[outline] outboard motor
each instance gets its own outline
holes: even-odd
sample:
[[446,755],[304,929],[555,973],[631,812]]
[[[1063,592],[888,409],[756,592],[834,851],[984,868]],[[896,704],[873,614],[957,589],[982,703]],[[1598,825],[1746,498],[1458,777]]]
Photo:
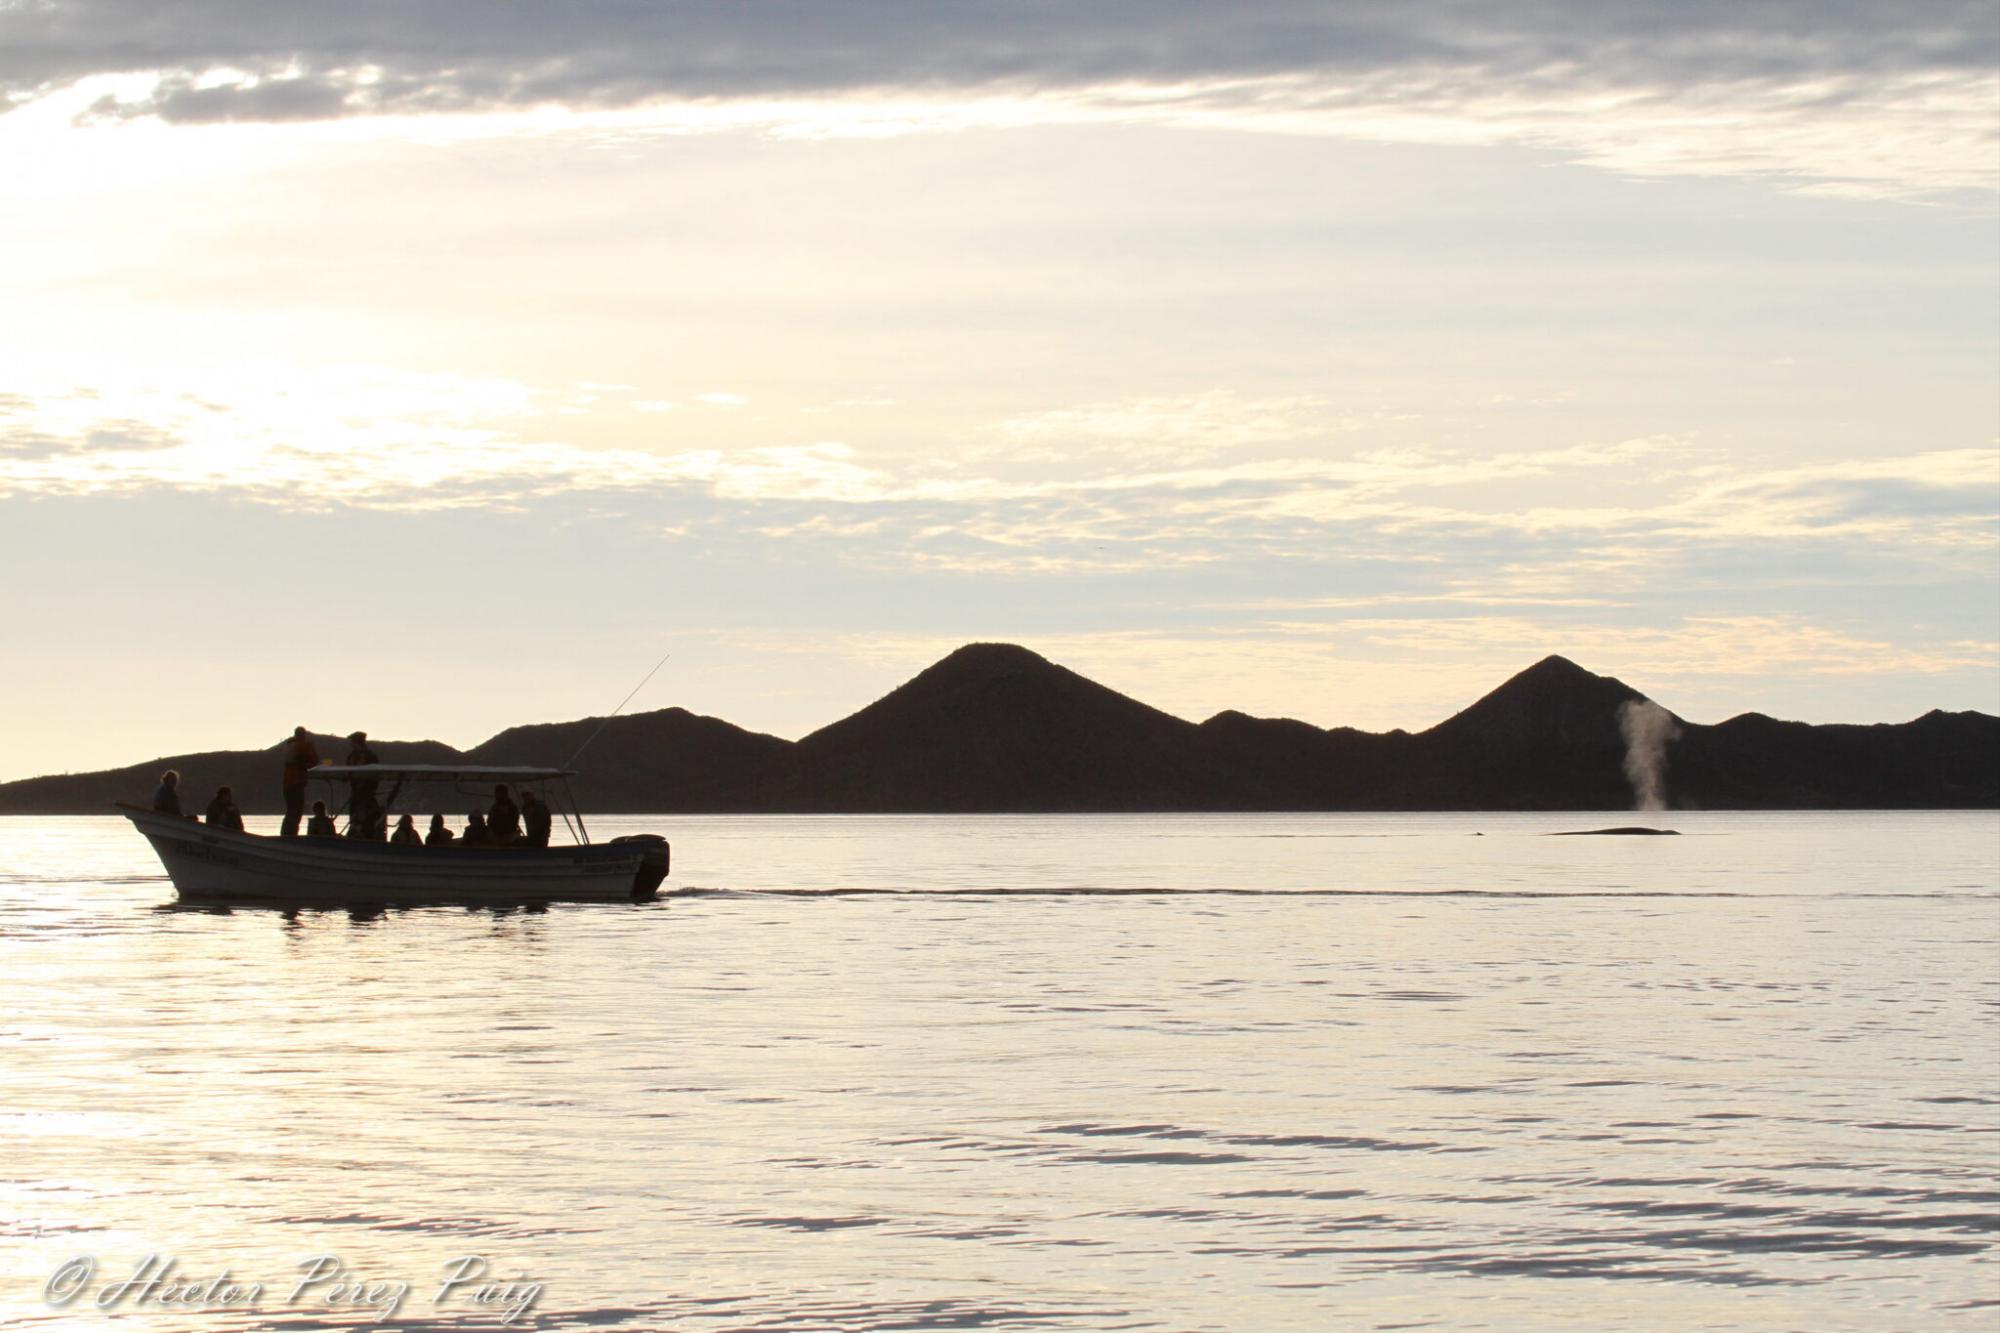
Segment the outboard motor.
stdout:
[[670,845],[663,836],[651,834],[622,835],[611,839],[611,845],[623,845],[643,852],[643,859],[635,877],[632,891],[634,897],[652,897],[670,871]]

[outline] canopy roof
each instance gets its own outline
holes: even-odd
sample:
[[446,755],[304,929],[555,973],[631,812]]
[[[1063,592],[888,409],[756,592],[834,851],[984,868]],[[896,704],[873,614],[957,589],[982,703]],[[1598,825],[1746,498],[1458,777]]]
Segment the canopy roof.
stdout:
[[309,770],[307,777],[340,781],[381,780],[427,782],[474,782],[492,784],[546,781],[574,776],[574,770],[528,766],[466,766],[427,764],[396,765],[392,764],[348,765],[321,764]]

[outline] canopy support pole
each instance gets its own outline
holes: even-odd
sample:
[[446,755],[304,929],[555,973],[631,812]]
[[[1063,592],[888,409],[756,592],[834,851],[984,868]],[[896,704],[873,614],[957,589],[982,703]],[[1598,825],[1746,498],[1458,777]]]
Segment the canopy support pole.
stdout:
[[[567,776],[561,780],[566,801],[575,818],[575,829],[572,833],[582,845],[589,846],[589,837],[580,808],[575,798]],[[569,823],[570,813],[565,811],[564,816],[567,829]]]

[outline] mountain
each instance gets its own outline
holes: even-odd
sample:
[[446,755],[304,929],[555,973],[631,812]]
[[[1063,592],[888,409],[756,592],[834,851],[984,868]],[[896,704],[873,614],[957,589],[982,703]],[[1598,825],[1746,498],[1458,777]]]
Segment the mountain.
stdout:
[[1589,809],[1629,807],[1633,793],[1623,769],[1626,746],[1619,724],[1619,709],[1645,696],[1617,679],[1595,675],[1563,657],[1551,656],[1523,671],[1454,716],[1421,733],[1372,734],[1341,727],[1324,732],[1300,722],[1224,712],[1202,724],[1216,765],[1255,776],[1263,789],[1280,795],[1267,808],[1339,809]]
[[1214,772],[1234,774],[1244,798],[1241,809],[1350,809],[1389,808],[1387,792],[1409,737],[1401,731],[1380,735],[1344,727],[1325,731],[1293,719],[1257,718],[1229,709],[1201,723],[1205,762]]
[[1935,710],[1905,724],[1813,725],[1778,720],[1751,712],[1712,727],[1690,727],[1670,751],[1670,787],[1686,804],[1712,808],[1761,807],[1874,808],[1988,807],[2000,804],[2000,718],[1974,712],[1949,713]]
[[1411,738],[1393,771],[1384,776],[1385,794],[1395,808],[1515,809],[1617,809],[1630,803],[1633,791],[1623,768],[1627,747],[1618,716],[1625,704],[1645,701],[1641,693],[1615,678],[1596,675],[1561,656],[1550,656],[1515,676],[1453,717]]
[[468,762],[563,767],[582,749],[572,790],[587,812],[717,812],[759,809],[766,777],[793,747],[790,741],[741,729],[723,720],[670,708],[608,720],[591,718],[573,722],[520,726],[508,729],[466,752]]
[[798,741],[770,795],[777,807],[798,810],[887,811],[996,811],[1197,809],[1233,807],[1232,785],[1203,766],[1198,728],[1073,673],[1018,645],[981,643],[962,647],[877,702]]
[[[53,775],[0,784],[0,814],[108,814],[114,801],[149,804],[162,772],[172,768],[182,774],[182,807],[197,814],[204,809],[219,785],[231,785],[241,810],[247,814],[282,814],[282,740],[267,749],[218,751],[164,757],[112,770],[78,774]],[[370,740],[383,763],[461,763],[461,752],[437,741],[387,742]],[[311,733],[323,761],[340,762],[349,750],[347,738]]]
[[[565,765],[586,743],[575,790],[586,812],[970,812],[1190,810],[1627,809],[1633,804],[1620,711],[1646,697],[1633,687],[1554,655],[1521,672],[1452,717],[1424,731],[1376,734],[1224,711],[1197,725],[1152,708],[1014,645],[985,643],[964,646],[868,707],[795,743],[673,707],[633,716],[514,727],[463,753],[435,741],[375,744],[385,762]],[[1901,725],[1807,725],[1749,713],[1710,727],[1667,716],[1675,735],[1663,752],[1668,804],[1688,808],[2000,807],[2000,717],[1935,711]],[[281,758],[272,749],[173,756],[121,769],[0,783],[0,814],[106,813],[114,800],[147,801],[163,768],[180,769],[188,805],[202,807],[218,783],[231,783],[247,813],[277,812]],[[320,737],[323,755],[344,755],[345,741]]]

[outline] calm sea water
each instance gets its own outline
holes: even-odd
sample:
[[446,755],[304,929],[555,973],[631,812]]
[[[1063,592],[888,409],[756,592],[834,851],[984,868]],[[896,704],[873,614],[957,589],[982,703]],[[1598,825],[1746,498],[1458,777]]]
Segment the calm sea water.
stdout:
[[[675,841],[675,895],[645,905],[348,913],[178,910],[149,848],[118,819],[0,819],[1,1326],[97,1328],[108,1292],[119,1326],[199,1329],[458,1328],[508,1327],[721,1330],[1916,1329],[2000,1324],[2000,818],[1992,814],[1674,814],[1678,838],[1552,838],[1549,831],[1619,822],[1601,815],[633,819],[600,821],[594,832],[662,830]],[[153,1257],[196,1286],[229,1276],[198,1309],[161,1310],[164,1288],[116,1290]],[[293,1292],[313,1258],[342,1272]],[[489,1287],[437,1289],[485,1264]]]

